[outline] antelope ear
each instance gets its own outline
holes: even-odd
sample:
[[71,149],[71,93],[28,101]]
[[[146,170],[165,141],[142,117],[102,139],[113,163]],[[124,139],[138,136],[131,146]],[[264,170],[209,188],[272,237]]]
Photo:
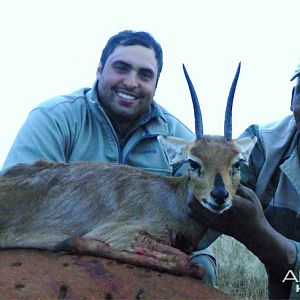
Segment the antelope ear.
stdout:
[[168,136],[163,136],[161,135],[157,137],[157,138],[165,153],[167,157],[169,164],[172,165],[183,161],[187,159],[189,146],[190,146],[190,142],[186,141],[182,139]]
[[248,137],[240,138],[234,140],[235,143],[238,147],[242,156],[245,161],[248,161],[250,155],[256,143],[257,139],[257,137],[253,136],[252,137]]

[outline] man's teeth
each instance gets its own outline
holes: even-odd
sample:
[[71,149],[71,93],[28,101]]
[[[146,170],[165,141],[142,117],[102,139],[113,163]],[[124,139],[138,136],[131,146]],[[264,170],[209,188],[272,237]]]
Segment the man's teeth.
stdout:
[[117,95],[122,98],[129,100],[133,100],[136,98],[134,96],[126,94],[121,92],[117,92]]

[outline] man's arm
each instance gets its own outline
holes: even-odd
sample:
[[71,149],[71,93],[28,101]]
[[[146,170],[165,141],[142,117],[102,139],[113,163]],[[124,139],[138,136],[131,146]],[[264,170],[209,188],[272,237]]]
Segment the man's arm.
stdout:
[[270,297],[283,298],[289,298],[291,287],[291,281],[281,283],[289,269],[294,271],[297,261],[297,251],[294,242],[286,238],[275,230],[269,223],[265,217],[259,200],[253,191],[243,186],[240,186],[231,208],[220,215],[217,215],[204,208],[198,201],[191,201],[190,205],[192,212],[192,217],[207,222],[210,227],[220,232],[231,236],[242,243],[252,252],[258,257],[265,266],[269,276],[269,283]]
[[5,161],[3,165],[3,170],[17,163],[30,163],[34,161],[42,159],[57,162],[62,162],[66,161],[65,153],[66,141],[64,129],[57,117],[49,111],[45,109],[39,109],[39,108],[32,111],[18,133]]
[[[260,201],[253,191],[241,185],[233,202],[233,206],[219,216],[212,213],[196,203],[191,203],[193,213],[195,218],[204,219],[210,224],[210,228],[233,237],[242,243],[262,261],[268,273],[269,284],[268,288],[270,297],[283,298],[288,298],[291,291],[291,280],[284,284],[282,281],[288,270],[293,270],[298,264],[297,255],[297,251],[295,246],[296,242],[290,240],[279,233],[272,227],[265,217],[262,205],[267,207],[267,203]],[[256,181],[265,162],[265,153],[262,142],[259,140],[258,126],[250,126],[242,136],[252,136],[254,135],[258,137],[257,143],[252,152],[249,161],[250,168],[243,166],[245,168],[242,173],[242,182],[254,190],[256,186]]]

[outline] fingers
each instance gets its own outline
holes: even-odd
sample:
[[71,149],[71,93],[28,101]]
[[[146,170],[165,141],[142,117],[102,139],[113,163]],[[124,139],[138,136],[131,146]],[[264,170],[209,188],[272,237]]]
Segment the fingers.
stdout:
[[190,216],[197,221],[201,221],[201,220],[203,217],[203,212],[205,215],[205,211],[207,211],[208,210],[203,207],[203,205],[194,197],[189,200],[188,205],[190,208]]
[[246,187],[241,184],[240,184],[237,191],[237,196],[239,196],[247,200],[249,200],[253,202],[258,201],[258,199],[254,191],[249,188]]

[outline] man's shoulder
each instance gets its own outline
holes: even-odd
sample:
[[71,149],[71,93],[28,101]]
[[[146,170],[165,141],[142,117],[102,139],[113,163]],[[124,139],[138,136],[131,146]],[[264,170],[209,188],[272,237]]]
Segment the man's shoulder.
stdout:
[[251,156],[256,156],[256,160],[259,156],[258,153],[262,153],[264,157],[272,157],[276,156],[281,157],[285,151],[289,148],[292,142],[296,136],[296,131],[297,133],[295,122],[293,115],[289,115],[280,120],[278,120],[260,125],[255,124],[248,127],[243,133],[240,137],[251,136],[256,136],[257,140],[256,144],[252,152],[254,154]]
[[90,88],[83,88],[78,90],[77,90],[69,94],[62,95],[56,96],[52,98],[46,100],[37,105],[35,109],[42,109],[52,111],[59,111],[63,110],[68,109],[68,108],[73,110],[76,106],[81,106],[86,104],[87,102],[87,94],[90,90]]
[[296,126],[294,118],[292,114],[287,116],[282,119],[273,121],[265,124],[260,125],[257,127],[260,135],[270,135],[285,138],[290,135],[294,133],[296,129]]
[[[169,130],[169,134],[172,135],[184,138],[190,139],[194,139],[194,135],[193,133],[182,121],[172,114],[166,109],[160,105],[156,103],[156,104],[158,108],[161,112],[163,116],[164,119],[168,125]],[[185,136],[180,136],[182,134]]]
[[293,115],[288,115],[282,119],[258,125],[259,124],[253,124],[248,127],[243,133],[241,136],[257,136],[258,138],[269,139],[273,137],[276,138],[285,139],[289,137],[291,135],[293,135],[296,129],[295,121]]

